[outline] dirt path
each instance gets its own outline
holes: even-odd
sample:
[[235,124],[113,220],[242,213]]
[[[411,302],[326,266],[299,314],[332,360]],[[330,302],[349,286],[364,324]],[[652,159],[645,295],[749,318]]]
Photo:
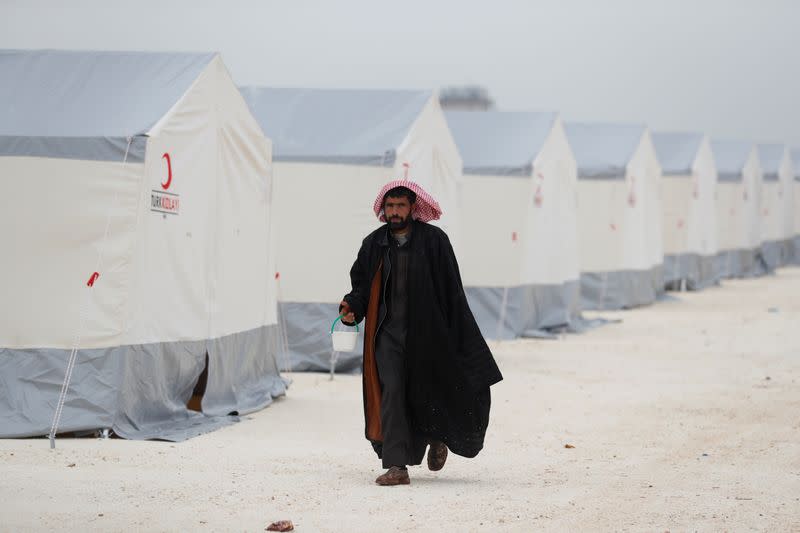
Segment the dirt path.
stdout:
[[602,316],[622,318],[623,322],[557,341],[524,340],[492,345],[507,379],[494,389],[492,418],[485,449],[475,461],[451,456],[443,472],[433,474],[421,467],[412,468],[412,486],[383,488],[372,485],[380,465],[363,437],[360,377],[296,374],[287,398],[233,426],[180,444],[63,438],[53,453],[45,440],[0,440],[0,531],[82,530],[113,531],[262,531],[271,520],[292,519],[298,532],[425,531],[531,531],[535,530],[674,531],[800,531],[800,269],[785,269],[774,277],[730,282],[698,294],[681,294],[652,307]]

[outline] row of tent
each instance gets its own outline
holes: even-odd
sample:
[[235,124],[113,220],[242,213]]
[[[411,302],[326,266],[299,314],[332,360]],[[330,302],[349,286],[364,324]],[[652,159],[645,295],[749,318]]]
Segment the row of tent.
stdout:
[[[725,278],[761,275],[800,257],[800,180],[794,180],[789,150],[784,146],[720,140],[694,133],[651,133],[645,125],[581,123],[563,123],[557,113],[470,111],[442,112],[434,92],[248,88],[241,89],[248,105],[275,146],[274,163],[280,303],[292,369],[324,371],[331,365],[331,350],[325,326],[336,313],[342,294],[348,291],[346,276],[362,237],[378,225],[369,207],[380,184],[406,173],[430,191],[445,208],[441,224],[453,241],[470,305],[485,336],[495,339],[550,335],[554,330],[581,331],[585,326],[580,311],[630,308],[653,303],[666,288],[703,289]],[[359,354],[338,354],[341,371],[359,369]]]
[[[759,275],[800,259],[800,182],[787,147],[712,140],[701,134],[651,133],[645,125],[564,124],[557,113],[507,112],[443,112],[435,91],[344,90],[237,88],[218,54],[38,51],[0,51],[0,171],[2,275],[0,279],[0,437],[47,435],[67,374],[70,378],[58,430],[75,432],[107,427],[122,437],[180,440],[233,422],[231,415],[259,410],[286,391],[279,369],[327,371],[336,356],[338,371],[359,369],[359,354],[332,354],[329,333],[341,296],[349,290],[348,273],[362,238],[379,224],[370,208],[383,183],[405,176],[426,188],[444,208],[441,224],[453,242],[472,309],[486,337],[504,339],[583,329],[581,310],[627,308],[649,304],[668,287],[704,288],[723,278]],[[186,408],[202,377],[202,412]]]

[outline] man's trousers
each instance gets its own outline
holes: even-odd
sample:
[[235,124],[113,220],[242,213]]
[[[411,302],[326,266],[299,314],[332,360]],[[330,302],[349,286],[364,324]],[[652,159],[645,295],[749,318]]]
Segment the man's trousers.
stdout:
[[382,461],[383,467],[414,465],[420,464],[424,455],[427,444],[426,438],[414,432],[410,419],[406,396],[407,372],[405,350],[405,332],[386,323],[376,339],[376,361],[382,390],[381,401],[381,424],[383,436],[382,451]]

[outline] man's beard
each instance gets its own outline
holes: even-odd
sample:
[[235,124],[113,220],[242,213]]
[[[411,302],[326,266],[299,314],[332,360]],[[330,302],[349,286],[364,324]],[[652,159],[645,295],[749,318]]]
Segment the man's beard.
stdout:
[[390,229],[394,231],[401,230],[405,229],[409,224],[411,220],[411,216],[410,215],[405,218],[397,217],[393,217],[388,220]]

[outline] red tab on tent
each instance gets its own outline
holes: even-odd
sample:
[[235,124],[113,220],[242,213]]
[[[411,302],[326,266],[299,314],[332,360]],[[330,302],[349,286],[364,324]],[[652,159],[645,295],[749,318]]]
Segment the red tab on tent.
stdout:
[[93,287],[94,283],[98,279],[100,275],[99,273],[95,271],[91,276],[88,281],[87,284],[88,287]]
[[677,226],[678,228],[682,228],[684,225],[684,221],[682,220],[678,220],[677,222]]
[[543,202],[543,195],[541,191],[541,186],[537,186],[534,197],[534,202],[537,207],[541,207],[541,206]]
[[517,232],[513,231],[512,234],[511,239],[512,237],[512,242],[517,242],[518,238]]
[[609,226],[612,231],[616,231],[617,228],[615,224],[614,223],[610,223]]
[[627,199],[628,203],[631,207],[635,207],[637,199],[635,189],[636,176],[631,176],[630,189],[629,194]]
[[280,278],[280,272],[276,272],[274,277],[275,277],[276,280],[279,280]]

